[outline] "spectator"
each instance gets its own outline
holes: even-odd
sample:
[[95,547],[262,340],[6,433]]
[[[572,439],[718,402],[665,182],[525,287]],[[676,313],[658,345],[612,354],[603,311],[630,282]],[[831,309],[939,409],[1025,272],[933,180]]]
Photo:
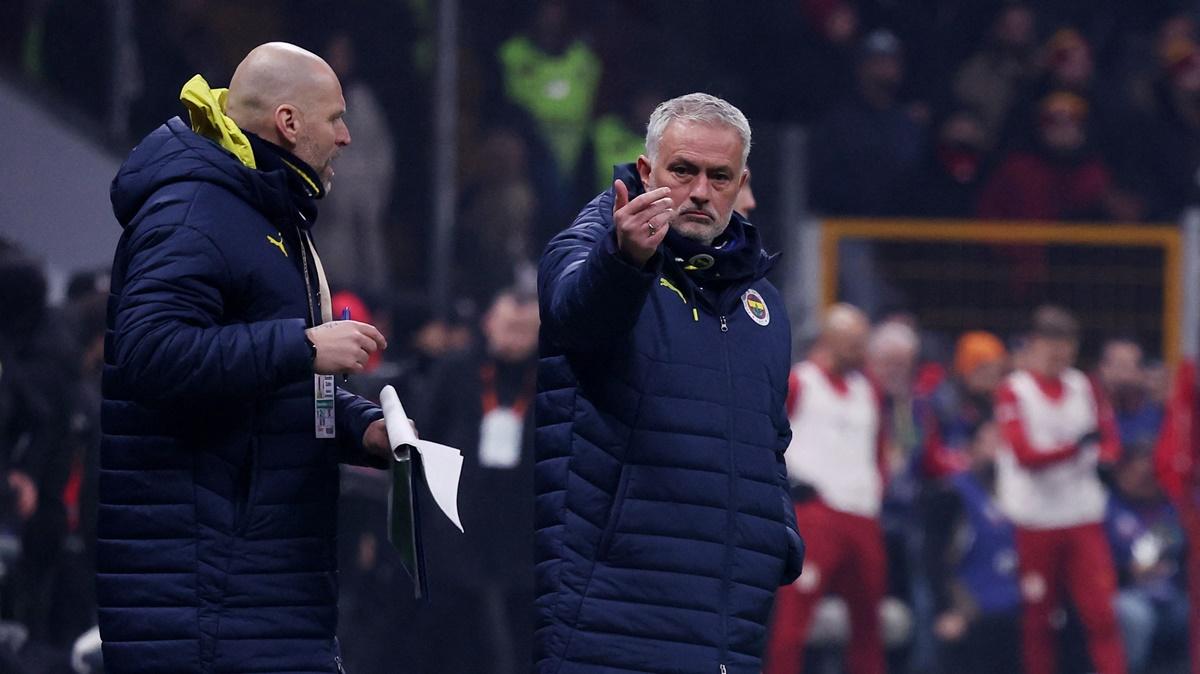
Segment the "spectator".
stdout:
[[881,427],[884,488],[880,520],[886,543],[889,586],[889,594],[901,598],[911,609],[917,622],[914,654],[931,660],[933,656],[933,644],[927,628],[932,617],[928,586],[921,563],[920,536],[916,505],[925,480],[923,465],[924,430],[917,400],[927,397],[927,393],[917,389],[925,383],[918,380],[917,367],[921,343],[916,331],[909,322],[900,318],[885,319],[873,330],[867,346],[866,371],[881,394]]
[[41,266],[16,248],[0,250],[0,305],[6,308],[5,320],[0,321],[0,584],[0,618],[19,621],[27,630],[30,641],[45,644],[58,637],[59,625],[52,623],[50,600],[67,530],[67,518],[62,496],[73,458],[66,442],[68,427],[63,405],[70,397],[76,372],[70,338],[59,315],[46,307],[47,285]]
[[1153,116],[1157,108],[1156,90],[1170,60],[1171,45],[1183,44],[1196,41],[1200,34],[1197,29],[1197,19],[1192,13],[1185,10],[1163,16],[1150,34],[1140,34],[1134,39],[1123,39],[1116,64],[1123,87],[1122,103],[1127,109]]
[[480,305],[488,301],[496,289],[517,285],[528,291],[535,286],[536,229],[539,206],[529,175],[529,148],[520,136],[506,127],[498,127],[488,132],[479,148],[479,157],[463,197],[460,233],[456,239],[456,259],[463,265],[457,271],[457,289]]
[[836,592],[846,600],[852,635],[847,650],[847,671],[851,674],[883,674],[885,663],[878,611],[887,587],[887,561],[880,521],[883,491],[882,419],[878,394],[863,372],[870,326],[864,314],[850,305],[836,305],[826,315],[820,337],[805,361],[794,367],[788,405],[794,440],[785,455],[796,509],[797,523],[808,543],[804,572],[792,585],[780,588],[763,671],[767,674],[796,674],[802,670],[804,645],[817,602],[828,592]]
[[1138,167],[1146,177],[1144,183],[1149,194],[1151,216],[1175,221],[1186,207],[1200,202],[1200,188],[1197,177],[1200,172],[1200,47],[1190,39],[1180,39],[1166,45],[1163,55],[1162,75],[1155,88],[1155,114],[1138,147]]
[[498,56],[501,66],[505,92],[510,101],[524,109],[536,120],[545,139],[553,151],[562,183],[569,185],[574,174],[592,119],[594,101],[602,70],[602,64],[594,52],[571,27],[570,4],[562,0],[542,0],[538,3],[529,32],[512,37],[500,46]]
[[418,618],[418,650],[425,671],[453,674],[522,674],[528,671],[532,645],[533,557],[533,444],[532,404],[535,388],[539,317],[536,297],[509,289],[498,294],[483,318],[484,349],[438,362],[425,393],[427,411],[420,416],[422,437],[463,449],[464,465],[460,490],[471,497],[462,501],[461,515],[466,533],[462,534],[438,514],[425,524],[431,581],[439,596]]
[[1003,342],[993,334],[983,331],[974,331],[962,334],[956,345],[953,366],[953,376],[940,384],[927,401],[925,462],[926,474],[935,477],[942,477],[958,471],[962,465],[962,457],[975,438],[980,426],[993,417],[994,395],[1006,372],[1008,358]]
[[662,92],[653,87],[642,87],[616,111],[603,115],[597,119],[591,132],[590,148],[592,167],[592,191],[607,189],[611,184],[615,167],[632,162],[645,151],[644,142],[644,120],[648,119],[654,108],[663,98]]
[[1080,32],[1073,28],[1068,27],[1057,30],[1047,41],[1043,48],[1042,58],[1045,75],[1044,88],[1053,90],[1058,89],[1069,91],[1085,97],[1092,93],[1095,75],[1095,65],[1091,46]]
[[983,148],[993,150],[999,145],[1006,120],[1034,72],[1034,51],[1036,36],[1036,18],[1032,8],[1020,1],[1002,6],[991,27],[986,43],[961,66],[954,78],[953,91],[957,102],[975,114],[981,127]]
[[914,211],[918,214],[930,217],[955,218],[969,218],[973,213],[978,199],[988,155],[986,132],[979,118],[968,110],[957,110],[946,117],[938,128],[936,140],[928,156],[917,187],[911,194]]
[[[902,106],[898,97],[904,74],[904,60],[899,40],[888,30],[877,30],[867,35],[860,44],[856,74],[856,89],[851,96],[834,105],[813,130],[810,157],[810,189],[812,205],[817,212],[828,215],[888,216],[901,214],[911,201],[911,192],[920,173],[925,131]],[[885,304],[897,301],[896,292],[880,277],[874,245],[867,241],[850,240],[842,244],[842,261],[839,274],[844,299],[872,314]]]
[[337,189],[329,192],[322,206],[320,236],[322,259],[335,286],[378,297],[391,288],[391,263],[392,237],[388,216],[394,169],[394,143],[385,111],[371,86],[359,76],[357,65],[358,54],[356,44],[348,32],[335,33],[326,48],[328,62],[343,83],[344,96],[354,130],[355,150],[339,157],[337,168]]
[[948,674],[1012,674],[1021,670],[1019,652],[1020,592],[1018,588],[1016,547],[1013,524],[1002,514],[996,495],[995,460],[1004,442],[994,421],[988,420],[977,426],[965,451],[971,461],[969,470],[949,477],[930,492],[925,510],[925,550],[926,574],[933,582],[937,618],[934,624],[934,631],[941,645],[942,671]]
[[823,214],[881,216],[900,214],[919,171],[925,130],[900,103],[899,91],[904,79],[904,59],[900,42],[894,34],[885,30],[876,30],[862,40],[856,73],[857,89],[852,96],[835,105],[814,129],[811,160],[811,192],[814,208]]
[[915,498],[918,485],[921,435],[914,409],[914,381],[920,345],[916,332],[904,323],[893,321],[880,324],[872,333],[867,346],[866,371],[881,393],[881,429],[884,440],[882,460],[886,479],[885,512],[891,504],[906,511]]
[[1153,659],[1161,659],[1169,653],[1182,654],[1187,646],[1189,608],[1184,580],[1184,533],[1176,511],[1166,499],[1155,478],[1151,442],[1141,442],[1126,446],[1126,453],[1116,467],[1112,492],[1109,497],[1105,523],[1120,583],[1116,606],[1130,674],[1144,674]]
[[[749,103],[755,106],[756,116],[775,121],[810,125],[822,119],[833,104],[840,102],[853,90],[856,46],[862,37],[862,26],[856,2],[845,0],[801,0],[800,2],[762,3],[739,12],[737,18],[746,22],[747,47],[745,55],[748,60],[741,75],[748,81]],[[804,92],[797,97],[789,92]]]
[[64,507],[65,533],[60,560],[54,571],[54,585],[45,598],[49,605],[50,622],[55,628],[51,637],[56,646],[64,649],[97,623],[94,586],[98,474],[99,464],[101,385],[108,287],[97,288],[94,275],[86,274],[94,280],[92,288],[70,299],[65,314],[71,326],[78,356],[78,376],[72,383],[67,405],[68,430],[63,449],[69,466],[61,498]]
[[1078,324],[1068,312],[1051,305],[1036,309],[1026,357],[1028,369],[1018,370],[1007,377],[997,393],[996,415],[1006,444],[998,459],[998,493],[1002,511],[1015,524],[1023,608],[1022,631],[1023,660],[1026,674],[1052,674],[1057,671],[1053,620],[1065,587],[1083,624],[1091,660],[1098,674],[1123,674],[1126,670],[1120,634],[1113,607],[1117,579],[1102,525],[1107,494],[1097,475],[1097,467],[1115,461],[1120,449],[1112,414],[1094,384],[1073,367],[1077,352]]
[[1113,407],[1122,446],[1131,446],[1155,442],[1163,419],[1163,405],[1151,398],[1148,378],[1144,368],[1142,350],[1139,344],[1131,339],[1119,338],[1105,342],[1097,372],[1099,382]]
[[1037,135],[1035,147],[1010,152],[1002,161],[984,187],[978,206],[978,217],[994,219],[1027,219],[1048,221],[1083,219],[1100,219],[1108,215],[1107,202],[1112,185],[1112,177],[1105,163],[1089,143],[1089,104],[1084,98],[1067,91],[1057,91],[1043,98],[1037,109]]

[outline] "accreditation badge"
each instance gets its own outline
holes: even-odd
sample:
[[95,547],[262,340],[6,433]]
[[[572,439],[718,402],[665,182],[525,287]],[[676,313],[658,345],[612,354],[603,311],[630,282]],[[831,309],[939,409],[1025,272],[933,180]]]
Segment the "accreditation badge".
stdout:
[[495,469],[513,469],[520,463],[521,444],[524,420],[511,407],[496,407],[484,415],[480,428],[480,439],[479,458],[481,467]]
[[335,379],[333,375],[325,375],[315,374],[314,379],[314,395],[315,437],[319,439],[336,438],[335,404],[336,394]]

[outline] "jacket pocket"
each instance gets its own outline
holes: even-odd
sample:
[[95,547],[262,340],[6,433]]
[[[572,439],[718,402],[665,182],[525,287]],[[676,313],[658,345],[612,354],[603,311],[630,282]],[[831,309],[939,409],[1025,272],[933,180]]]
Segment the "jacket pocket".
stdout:
[[597,548],[597,560],[603,560],[607,558],[620,520],[628,487],[630,474],[633,467],[625,463],[622,467],[616,491],[606,524]]
[[257,436],[251,436],[245,456],[239,469],[235,486],[234,503],[234,532],[240,534],[245,531],[249,523],[251,507],[253,502],[259,462],[259,445]]

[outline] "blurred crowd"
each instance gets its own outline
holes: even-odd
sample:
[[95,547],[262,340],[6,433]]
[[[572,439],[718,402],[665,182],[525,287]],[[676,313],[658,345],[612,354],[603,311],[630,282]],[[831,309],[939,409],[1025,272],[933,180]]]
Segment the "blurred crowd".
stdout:
[[[427,300],[435,2],[177,0],[130,3],[129,40],[116,43],[112,3],[82,0],[17,0],[0,6],[0,74],[17,74],[69,122],[123,147],[180,111],[178,87],[197,71],[219,86],[249,47],[269,39],[288,39],[323,54],[343,80],[354,142],[338,162],[338,187],[322,205],[316,238],[332,280],[356,318],[381,325],[395,346],[350,386],[373,396],[382,383],[397,383],[424,437],[465,449],[463,536],[434,516],[426,520],[433,596],[420,607],[385,537],[385,477],[351,468],[343,476],[341,639],[350,672],[526,672],[532,617],[532,450],[530,413],[537,335],[536,260],[545,241],[642,149],[645,121],[659,100],[698,89],[721,95],[743,109],[755,126],[755,192],[737,206],[779,243],[784,238],[776,207],[786,191],[802,189],[816,214],[1132,222],[1173,221],[1196,199],[1200,151],[1200,51],[1196,4],[1170,0],[951,1],[806,0],[784,3],[522,0],[503,13],[484,1],[461,2],[458,187],[452,304],[430,309]],[[1022,366],[1023,332],[935,334],[922,329],[911,311],[874,315],[863,367],[884,401],[886,487],[880,519],[887,543],[887,605],[883,621],[892,671],[972,673],[969,657],[1007,633],[1015,644],[1019,611],[1015,551],[983,597],[959,573],[973,535],[969,505],[983,506],[1001,436],[994,418],[994,390],[1006,373]],[[38,262],[5,243],[0,259],[0,409],[0,672],[72,672],[72,645],[94,624],[91,555],[106,282],[104,272],[79,272],[53,307]],[[1157,483],[1150,453],[1161,427],[1169,377],[1156,345],[1112,333],[1104,344],[1087,344],[1082,358],[1115,412],[1122,452],[1105,479],[1108,502],[1105,526],[1120,584],[1117,611],[1131,672],[1172,672],[1186,662],[1185,535],[1177,514]],[[833,601],[819,607],[808,639],[810,672],[837,672],[847,636],[845,611]],[[783,185],[769,162],[782,128],[808,128],[803,185]],[[1067,605],[1059,624],[1065,672],[1089,672],[1079,619]],[[960,475],[976,475],[985,495],[964,505]],[[80,650],[73,671],[91,671]]]
[[[773,206],[753,215],[778,242],[780,194],[801,188],[773,174],[782,130],[796,125],[808,129],[803,176],[807,206],[818,215],[900,216],[1137,222],[1175,221],[1196,196],[1200,153],[1200,58],[1196,3],[1178,0],[1127,3],[1113,0],[980,1],[804,0],[739,4],[646,2],[581,3],[568,0],[513,0],[502,13],[483,1],[459,3],[459,137],[455,293],[482,303],[496,286],[527,283],[539,249],[595,192],[611,183],[611,166],[637,158],[648,114],[656,102],[692,90],[712,91],[741,107],[756,126],[761,197]],[[216,84],[225,81],[240,55],[266,39],[288,39],[326,56],[345,84],[354,147],[341,158],[339,188],[324,210],[321,242],[334,277],[371,297],[429,278],[433,87],[436,3],[419,0],[392,3],[270,0],[249,6],[232,0],[180,0],[129,3],[125,14],[93,0],[14,0],[0,10],[0,67],[54,98],[52,107],[82,129],[109,130],[109,142],[124,147],[179,111],[178,87],[197,71]]]

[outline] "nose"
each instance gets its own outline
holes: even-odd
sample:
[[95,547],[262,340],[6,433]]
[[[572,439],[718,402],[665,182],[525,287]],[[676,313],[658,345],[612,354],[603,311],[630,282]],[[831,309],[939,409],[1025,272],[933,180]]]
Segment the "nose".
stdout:
[[705,205],[711,198],[711,185],[707,176],[701,171],[692,182],[692,188],[689,194],[690,198],[698,205]]
[[335,139],[336,144],[341,147],[348,146],[351,142],[351,136],[347,125],[343,121],[340,125],[340,132]]

